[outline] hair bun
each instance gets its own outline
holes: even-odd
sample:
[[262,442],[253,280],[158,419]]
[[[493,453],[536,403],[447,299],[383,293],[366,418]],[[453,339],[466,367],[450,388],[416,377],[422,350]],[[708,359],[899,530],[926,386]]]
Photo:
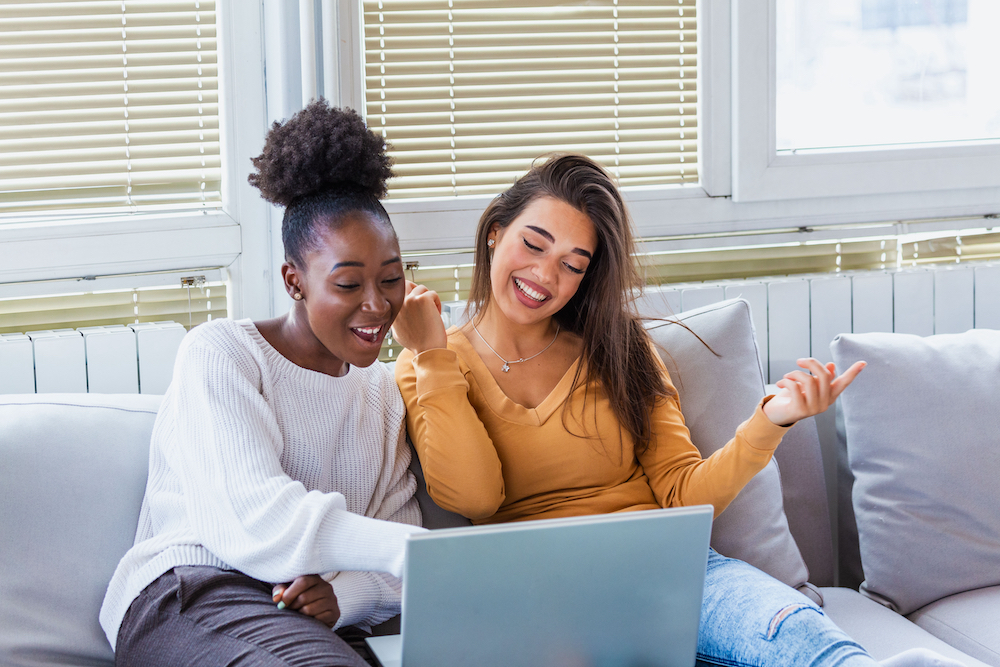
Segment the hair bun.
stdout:
[[387,153],[387,146],[384,138],[368,129],[362,117],[353,109],[330,107],[324,98],[319,98],[284,122],[275,121],[267,135],[263,152],[251,160],[258,173],[251,173],[248,178],[249,183],[258,188],[266,201],[286,207],[300,198],[345,189],[364,192],[380,200],[387,192],[386,182],[392,175],[392,159]]

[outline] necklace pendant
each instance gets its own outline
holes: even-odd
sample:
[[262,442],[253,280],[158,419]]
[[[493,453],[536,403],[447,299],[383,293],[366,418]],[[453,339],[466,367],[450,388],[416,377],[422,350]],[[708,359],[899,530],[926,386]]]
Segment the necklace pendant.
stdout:
[[509,364],[506,362],[502,365],[501,371],[505,373],[509,372],[510,368]]

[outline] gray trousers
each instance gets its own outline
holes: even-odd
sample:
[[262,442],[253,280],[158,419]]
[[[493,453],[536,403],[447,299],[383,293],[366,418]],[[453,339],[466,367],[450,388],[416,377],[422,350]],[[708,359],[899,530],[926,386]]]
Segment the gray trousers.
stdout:
[[149,585],[131,604],[120,628],[117,641],[116,667],[178,667],[190,665],[256,667],[366,667],[373,662],[364,644],[364,634],[355,628],[346,628],[335,633],[318,620],[295,611],[277,609],[271,597],[272,586],[238,572],[203,566],[175,567]]

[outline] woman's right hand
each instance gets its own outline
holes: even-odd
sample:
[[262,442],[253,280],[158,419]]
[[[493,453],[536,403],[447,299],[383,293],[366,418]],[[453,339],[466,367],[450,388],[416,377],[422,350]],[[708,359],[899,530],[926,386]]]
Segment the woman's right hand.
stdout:
[[441,316],[441,302],[436,292],[429,290],[424,286],[406,280],[406,293],[403,305],[392,326],[393,338],[416,355],[428,349],[443,348],[447,347],[447,336]]
[[340,617],[340,611],[338,601],[331,584],[317,574],[297,577],[292,583],[275,585],[272,590],[272,600],[279,604],[279,609],[288,608],[315,618],[331,628],[335,626]]

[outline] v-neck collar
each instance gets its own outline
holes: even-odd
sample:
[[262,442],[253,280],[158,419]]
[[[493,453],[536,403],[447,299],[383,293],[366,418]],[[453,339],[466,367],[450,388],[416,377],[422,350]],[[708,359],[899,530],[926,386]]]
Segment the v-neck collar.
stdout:
[[570,366],[555,386],[539,405],[531,409],[513,401],[504,393],[489,370],[464,333],[456,327],[455,335],[451,336],[451,341],[460,357],[466,362],[476,379],[479,387],[493,412],[507,420],[529,425],[539,426],[545,423],[564,403],[569,393],[577,367],[582,363],[582,357],[578,357]]

